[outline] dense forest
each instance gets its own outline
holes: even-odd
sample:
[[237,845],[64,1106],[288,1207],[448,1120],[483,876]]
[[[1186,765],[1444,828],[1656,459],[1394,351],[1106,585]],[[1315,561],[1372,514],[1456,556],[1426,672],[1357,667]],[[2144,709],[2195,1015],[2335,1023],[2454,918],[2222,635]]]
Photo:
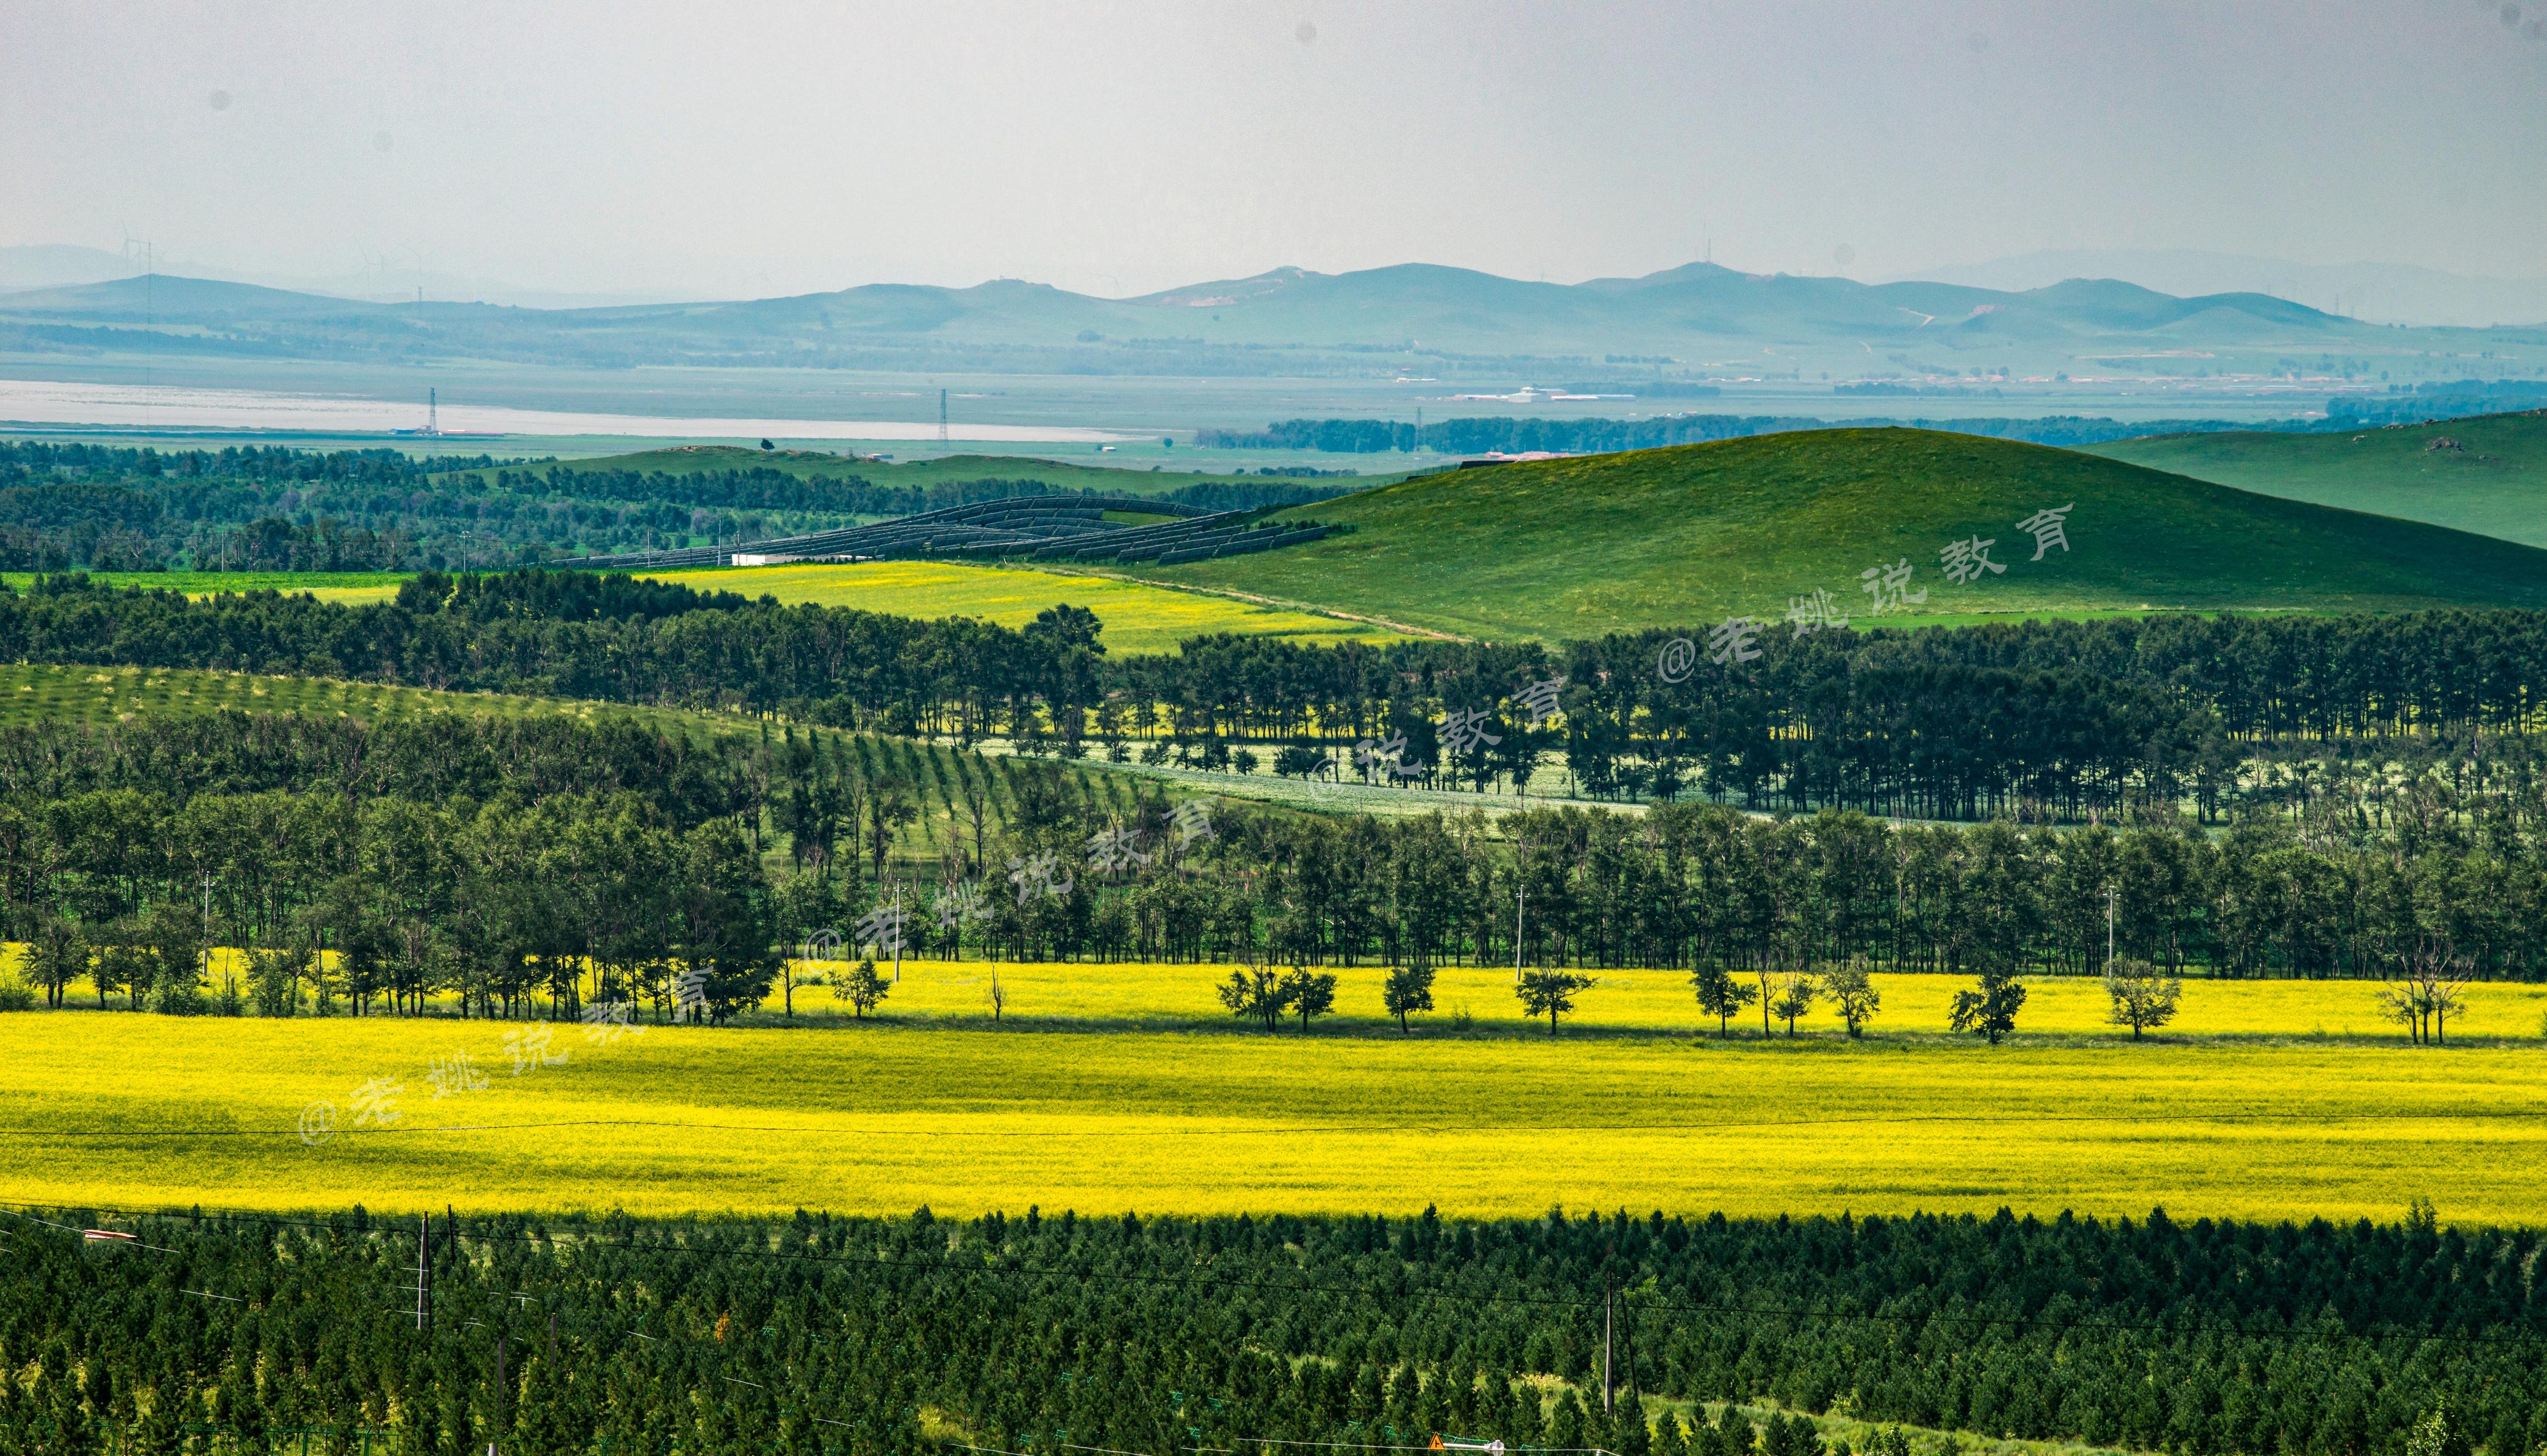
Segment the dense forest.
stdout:
[[[1901,816],[2070,821],[2190,804],[2205,820],[2288,787],[2260,764],[2276,750],[2382,761],[2449,741],[2473,761],[2492,737],[2535,734],[2547,722],[2547,613],[2453,611],[2337,617],[2181,617],[1766,636],[1754,662],[1699,663],[1703,627],[1548,646],[1436,642],[1314,646],[1259,638],[1196,638],[1175,654],[1111,657],[1085,610],[1051,611],[1019,630],[960,618],[925,621],[536,569],[495,575],[419,574],[384,605],[346,606],[267,592],[195,599],[54,575],[0,598],[0,660],[245,669],[632,703],[722,709],[903,735],[1014,739],[1021,752],[1160,758],[1179,753],[1208,767],[1257,763],[1262,744],[1278,770],[1486,792],[1543,786],[1555,758],[1580,796],[1639,800],[1700,796],[1765,811],[1843,807]],[[2492,752],[2535,796],[2517,748]]]
[[[891,903],[910,955],[1049,960],[1424,965],[1666,966],[1754,985],[1762,1004],[1789,979],[1845,964],[1951,974],[2097,974],[2113,951],[2174,973],[2360,977],[2547,977],[2547,846],[2536,802],[2458,788],[2439,770],[2405,784],[2382,821],[2329,804],[2205,835],[2182,821],[2075,828],[1893,824],[1842,810],[1778,820],[1697,803],[1629,813],[1562,807],[1503,815],[1316,815],[1186,797],[1126,774],[785,727],[697,745],[633,725],[442,717],[409,723],[214,715],[0,731],[0,932],[34,946],[24,973],[46,1003],[196,1013],[568,1011],[596,999],[665,1003],[681,971],[713,967],[719,1018],[785,999],[780,961],[822,931],[873,945]],[[212,944],[248,952],[214,970]]]
[[[573,556],[757,540],[990,500],[1060,493],[1041,479],[1001,477],[945,481],[923,487],[880,485],[861,477],[810,478],[768,466],[684,472],[564,468],[550,462],[498,461],[488,456],[412,458],[392,450],[313,452],[263,446],[170,453],[103,446],[0,441],[0,570],[132,570],[358,571],[497,567]],[[1339,494],[1343,489],[1234,478],[1180,487],[1165,498],[1213,510],[1298,504]]]
[[1844,1456],[1847,1441],[1788,1413],[1851,1416],[1868,1456],[1924,1456],[1947,1449],[1934,1428],[2209,1456],[2522,1456],[2547,1440],[2547,1337],[2534,1232],[2446,1229],[2419,1203],[2402,1226],[1936,1216],[1753,1220],[1594,1214],[1477,1223],[1419,1217],[1184,1219],[1044,1214],[676,1223],[462,1218],[111,1216],[132,1242],[83,1241],[94,1212],[9,1211],[12,1273],[0,1297],[0,1411],[8,1448],[67,1456],[280,1450],[307,1431],[317,1449],[416,1456],[566,1452],[906,1456],[945,1449],[1019,1453],[1424,1448],[1436,1435],[1531,1450],[1644,1456]]

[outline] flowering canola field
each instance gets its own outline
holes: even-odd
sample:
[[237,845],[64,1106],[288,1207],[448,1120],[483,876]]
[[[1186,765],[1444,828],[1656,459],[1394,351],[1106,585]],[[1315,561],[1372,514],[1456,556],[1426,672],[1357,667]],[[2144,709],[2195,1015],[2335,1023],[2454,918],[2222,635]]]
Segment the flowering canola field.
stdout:
[[[953,1025],[972,987],[926,983],[906,966],[906,1013],[937,995],[945,1014],[878,1024],[587,1031],[461,1020],[189,1018],[81,1010],[0,1014],[0,1195],[19,1201],[139,1206],[686,1212],[1079,1210],[1085,1212],[1369,1211],[1530,1216],[1553,1205],[1745,1214],[1996,1209],[2261,1217],[2396,1218],[2412,1196],[2430,1196],[2453,1221],[2547,1223],[2547,1190],[2520,1170],[2547,1165],[2546,1053],[2530,1036],[2427,1050],[2387,1041],[2189,1035],[2138,1046],[2081,1033],[1991,1048],[1934,1038],[1746,1040],[1593,1033],[1589,1008],[1619,985],[1586,992],[1587,1025],[1564,1036],[1489,1035],[1480,1004],[1470,1033],[1283,1036],[1162,1029],[975,1029]],[[2278,985],[2189,990],[2188,1021],[2214,989],[2366,998],[2363,986]],[[1030,1009],[1044,968],[1006,968],[1012,1009]],[[2071,988],[2037,986],[2048,1026]]]

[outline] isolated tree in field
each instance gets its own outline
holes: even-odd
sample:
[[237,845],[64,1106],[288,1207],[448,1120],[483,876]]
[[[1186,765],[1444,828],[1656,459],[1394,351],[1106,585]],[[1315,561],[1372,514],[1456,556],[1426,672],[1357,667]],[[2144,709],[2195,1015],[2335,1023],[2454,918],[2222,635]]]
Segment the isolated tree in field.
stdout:
[[1871,1021],[1880,1008],[1881,997],[1872,981],[1872,963],[1865,955],[1854,955],[1831,971],[1825,987],[1852,1040],[1861,1037],[1864,1025]]
[[2396,965],[2376,997],[2384,1018],[2403,1023],[2415,1043],[2441,1045],[2448,1017],[2464,1009],[2463,985],[2469,963],[2446,942],[2425,939]]
[[2110,1000],[2109,1020],[2112,1025],[2130,1027],[2135,1040],[2141,1039],[2145,1029],[2163,1026],[2175,1016],[2182,988],[2180,979],[2164,973],[2149,962],[2127,958],[2115,961],[2107,971],[2103,984]]
[[58,1008],[62,1004],[68,984],[88,973],[90,949],[75,924],[60,915],[47,912],[39,918],[27,946],[23,968],[27,980],[44,991],[48,1007]]
[[1970,1032],[1983,1036],[1994,1047],[2015,1025],[2015,1018],[2026,997],[2026,988],[2016,978],[2012,965],[1994,960],[1981,966],[1976,989],[1956,991],[1950,1013],[1950,1028],[1957,1033]]
[[1719,1016],[1719,1040],[1729,1036],[1729,1017],[1745,1008],[1758,993],[1754,987],[1738,980],[1719,962],[1711,959],[1701,964],[1690,978],[1702,1011]]
[[1410,1031],[1408,1015],[1416,1011],[1432,1011],[1435,1007],[1432,990],[1436,973],[1430,965],[1421,963],[1390,970],[1383,986],[1383,1004],[1386,1012],[1399,1018],[1402,1033]]
[[1514,989],[1528,1016],[1533,1019],[1544,1013],[1549,1021],[1549,1034],[1554,1036],[1560,1014],[1574,1009],[1573,994],[1594,985],[1591,978],[1561,971],[1539,970],[1526,973]]
[[1821,985],[1811,974],[1800,971],[1790,971],[1780,975],[1775,983],[1775,991],[1770,1008],[1771,1012],[1787,1023],[1790,1039],[1796,1038],[1796,1021],[1809,1012],[1821,995]]
[[834,995],[851,1003],[854,1017],[861,1020],[889,994],[890,984],[879,977],[873,957],[862,957],[856,967],[834,985]]
[[1296,965],[1280,984],[1280,992],[1286,1005],[1300,1017],[1302,1035],[1307,1033],[1312,1016],[1332,1011],[1337,978],[1331,973],[1314,972]]
[[1260,1022],[1269,1034],[1274,1030],[1288,1005],[1280,978],[1270,969],[1232,970],[1228,980],[1217,986],[1217,995],[1223,1005],[1235,1016]]

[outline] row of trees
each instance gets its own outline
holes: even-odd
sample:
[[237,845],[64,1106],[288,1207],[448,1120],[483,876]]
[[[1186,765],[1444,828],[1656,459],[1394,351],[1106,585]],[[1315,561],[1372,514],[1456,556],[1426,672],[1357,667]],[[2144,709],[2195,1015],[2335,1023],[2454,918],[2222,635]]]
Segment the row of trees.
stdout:
[[[30,594],[0,597],[0,655],[35,661],[238,668],[350,676],[415,685],[731,709],[902,734],[1013,738],[1029,749],[1124,757],[1126,736],[1188,740],[1205,763],[1230,762],[1233,743],[1280,744],[1282,767],[1447,786],[1525,789],[1560,754],[1575,790],[1598,797],[1677,799],[1695,793],[1759,809],[1842,807],[1919,817],[2071,818],[2192,803],[2207,819],[2256,792],[2257,756],[2282,745],[2377,751],[2456,736],[2473,768],[2484,755],[2471,738],[2547,730],[2547,612],[2455,612],[2321,618],[2056,622],[1951,630],[1771,634],[1758,661],[1664,674],[1673,633],[1616,636],[1562,647],[1433,642],[1320,647],[1231,636],[1191,641],[1177,654],[1110,658],[1085,610],[1057,611],[1019,631],[959,618],[930,622],[556,573],[417,577],[391,603],[351,608],[266,592],[191,601],[174,593],[103,590],[78,577],[44,577]],[[2547,808],[2525,747],[2494,752],[2518,766],[2517,812],[2534,818]]]
[[[391,450],[316,452],[258,447],[166,453],[107,446],[0,441],[0,570],[156,570],[180,563],[199,570],[338,571],[440,569],[779,536],[995,499],[1059,492],[1045,480],[997,476],[906,486],[875,483],[859,475],[803,473],[766,465],[679,472],[577,468],[482,456],[415,459]],[[1299,503],[1340,493],[1338,489],[1235,481],[1186,487],[1171,497],[1217,509]]]
[[[1436,1217],[1160,1219],[990,1214],[974,1222],[829,1218],[695,1224],[431,1218],[422,1256],[428,1321],[415,1328],[419,1226],[413,1219],[145,1218],[117,1224],[137,1242],[83,1245],[84,1211],[19,1224],[0,1300],[0,1442],[56,1456],[213,1449],[275,1450],[313,1426],[396,1456],[579,1449],[913,1456],[951,1444],[1033,1455],[1309,1443],[1421,1448],[1439,1436],[1632,1456],[1846,1456],[1797,1413],[2128,1449],[2303,1456],[2522,1456],[2547,1440],[2547,1318],[2528,1270],[2541,1250],[2534,1231],[2445,1231],[2421,1204],[2404,1226],[1946,1217],[1743,1220],[1590,1216],[1465,1223]],[[1892,1427],[1868,1440],[1868,1456],[1912,1456],[1945,1443]]]
[[587,1000],[651,1002],[659,1014],[674,1009],[676,980],[691,977],[686,996],[718,1020],[766,999],[788,949],[783,913],[833,917],[819,883],[773,885],[737,820],[713,819],[683,833],[631,794],[432,806],[388,797],[355,803],[317,794],[200,795],[181,806],[126,789],[0,810],[1,874],[28,949],[20,973],[51,1006],[69,1004],[85,983],[97,1005],[182,1014],[215,1011],[420,1014],[447,997],[467,1016],[573,1015]]
[[[571,999],[571,966],[657,987],[696,935],[678,914],[680,865],[715,865],[753,908],[749,967],[827,927],[842,933],[892,903],[906,953],[1046,960],[1210,960],[1273,968],[1379,964],[1412,970],[1462,961],[1553,970],[1638,966],[1719,971],[1769,1007],[1798,977],[1831,978],[1848,967],[1973,975],[2102,974],[2116,958],[2180,975],[2394,978],[2429,962],[2451,979],[2547,977],[2547,850],[2501,810],[2412,815],[2349,839],[2312,837],[2307,821],[2256,818],[2219,836],[2168,824],[2071,829],[1893,824],[1842,810],[1775,820],[1705,804],[1656,805],[1641,814],[1568,807],[1502,815],[1327,816],[1172,800],[1097,770],[826,734],[732,735],[700,744],[629,724],[448,718],[386,723],[231,716],[0,730],[0,919],[22,940],[58,918],[96,945],[146,943],[135,927],[192,918],[204,942],[271,950],[394,946],[397,1005],[455,986],[508,1005],[539,983]],[[2447,1001],[2421,1018],[2446,1035]]]

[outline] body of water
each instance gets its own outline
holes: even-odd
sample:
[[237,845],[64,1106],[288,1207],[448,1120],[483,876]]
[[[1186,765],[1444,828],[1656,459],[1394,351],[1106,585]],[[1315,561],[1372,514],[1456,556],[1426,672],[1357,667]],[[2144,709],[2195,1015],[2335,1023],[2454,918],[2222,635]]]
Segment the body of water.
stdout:
[[[0,424],[301,433],[338,435],[420,430],[427,421],[424,401],[162,385],[0,380]],[[682,439],[933,441],[938,438],[936,422],[668,416],[591,412],[562,412],[446,401],[439,408],[440,429],[450,435],[552,437],[610,436]],[[994,442],[1109,443],[1129,436],[1065,425],[954,423],[946,431],[950,441]]]

